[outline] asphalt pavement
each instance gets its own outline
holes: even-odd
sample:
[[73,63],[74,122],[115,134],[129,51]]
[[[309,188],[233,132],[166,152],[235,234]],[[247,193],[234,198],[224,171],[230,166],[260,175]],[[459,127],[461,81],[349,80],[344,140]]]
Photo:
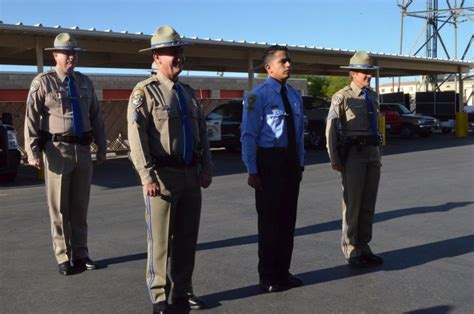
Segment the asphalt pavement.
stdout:
[[[374,252],[384,257],[384,266],[355,271],[347,266],[340,250],[341,183],[339,175],[330,169],[326,152],[319,150],[308,151],[306,168],[300,191],[297,225],[291,272],[303,279],[305,286],[278,293],[264,294],[258,290],[256,215],[253,192],[246,184],[247,176],[239,154],[218,150],[213,151],[216,173],[211,187],[203,191],[203,206],[194,280],[195,293],[205,299],[211,308],[202,313],[472,313],[474,305],[474,136],[458,139],[451,135],[437,134],[429,138],[407,140],[392,138],[384,149],[383,165],[371,246]],[[145,284],[146,238],[143,197],[129,161],[125,158],[116,158],[95,169],[89,212],[89,255],[104,267],[66,277],[59,275],[53,255],[44,183],[36,178],[33,168],[22,166],[15,183],[0,186],[0,313],[152,313]]]

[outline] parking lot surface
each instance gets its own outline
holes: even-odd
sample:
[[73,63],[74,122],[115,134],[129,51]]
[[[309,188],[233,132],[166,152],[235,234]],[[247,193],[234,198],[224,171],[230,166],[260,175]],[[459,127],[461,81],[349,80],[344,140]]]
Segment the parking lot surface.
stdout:
[[[215,175],[212,186],[203,192],[203,206],[194,280],[195,293],[205,299],[211,307],[203,313],[471,313],[474,306],[474,137],[459,139],[449,135],[437,134],[429,138],[405,140],[394,137],[384,149],[382,173],[371,248],[386,259],[384,266],[362,270],[351,269],[346,265],[339,247],[340,237],[341,187],[339,175],[330,169],[326,152],[319,150],[308,151],[306,168],[301,186],[295,242],[291,271],[303,279],[305,286],[279,293],[263,294],[258,290],[256,216],[253,191],[246,185],[247,176],[239,154],[214,149]],[[58,274],[52,250],[44,185],[31,168],[22,166],[15,184],[0,186],[0,265],[1,313],[151,313],[145,285],[146,237],[143,198],[129,161],[125,158],[116,158],[95,169],[89,212],[89,249],[91,257],[103,265],[102,269],[65,277]]]

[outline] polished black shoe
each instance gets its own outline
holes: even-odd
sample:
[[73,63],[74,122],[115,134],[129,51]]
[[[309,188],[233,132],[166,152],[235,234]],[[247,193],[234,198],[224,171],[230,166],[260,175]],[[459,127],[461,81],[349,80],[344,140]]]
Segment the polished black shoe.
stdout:
[[198,310],[205,309],[206,307],[206,303],[200,298],[191,293],[189,293],[184,297],[173,299],[172,302],[173,306],[180,307],[186,307],[193,310]]
[[94,270],[99,268],[97,264],[88,257],[86,257],[73,261],[73,263],[74,267],[84,270]]
[[383,258],[380,256],[373,254],[367,254],[369,255],[364,255],[362,256],[364,260],[365,260],[367,264],[374,265],[379,265],[383,264]]
[[160,302],[153,304],[153,314],[161,314],[168,313],[168,305],[166,301],[161,301],[163,302]]
[[366,260],[363,257],[359,256],[355,256],[357,257],[352,257],[347,260],[349,266],[356,268],[364,268],[368,266],[368,264]]
[[69,261],[65,262],[58,264],[59,273],[66,276],[69,275],[71,275],[73,272],[71,265]]
[[260,279],[259,285],[260,289],[264,292],[277,292],[282,290],[282,288],[280,285],[280,284],[272,282],[261,280]]
[[286,278],[280,282],[280,285],[287,288],[292,288],[299,287],[303,285],[303,281],[299,278],[291,274],[288,274],[287,278]]

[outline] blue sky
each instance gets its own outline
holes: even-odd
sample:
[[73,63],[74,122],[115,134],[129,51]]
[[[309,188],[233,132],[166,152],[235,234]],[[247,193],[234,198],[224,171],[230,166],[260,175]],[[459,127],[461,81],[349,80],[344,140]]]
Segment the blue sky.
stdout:
[[[153,33],[157,26],[164,24],[173,25],[179,33],[188,37],[217,38],[263,42],[293,44],[323,47],[361,50],[390,53],[398,53],[400,48],[400,11],[395,0],[254,0],[176,0],[172,1],[148,0],[62,1],[40,0],[0,0],[0,20],[4,23],[13,24],[22,21],[26,26],[41,23],[45,26],[60,25],[64,27],[78,26],[85,29],[94,27],[98,30],[105,30]],[[403,46],[403,53],[408,54],[411,47],[419,48],[423,41],[416,43],[416,38],[421,34],[421,41],[424,37],[424,20],[406,16]],[[460,23],[458,34],[458,56],[461,56],[474,30],[473,21]],[[443,39],[450,53],[454,57],[454,28],[446,25],[442,32]],[[410,7],[411,11],[425,9],[425,0],[415,0]],[[471,48],[466,60],[474,60],[474,47]],[[439,43],[438,57],[446,58]],[[474,0],[465,0],[465,6],[474,6]],[[439,1],[440,8],[446,7],[445,1]],[[424,49],[419,55],[424,55]]]

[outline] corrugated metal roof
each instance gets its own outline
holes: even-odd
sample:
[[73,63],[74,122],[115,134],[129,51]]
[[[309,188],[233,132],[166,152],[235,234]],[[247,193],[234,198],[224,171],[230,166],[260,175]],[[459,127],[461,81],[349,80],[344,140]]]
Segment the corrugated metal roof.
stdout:
[[[95,29],[97,28],[82,29],[78,26],[66,27],[61,27],[60,25],[50,26],[45,26],[41,23],[31,25],[38,28],[54,28],[61,31],[75,30],[88,31],[99,33],[130,34],[151,36],[152,35],[141,32],[130,33],[126,30],[116,32],[111,29],[106,29],[102,31]],[[192,40],[202,40],[212,42],[239,43],[255,45],[266,46],[276,45],[278,43],[261,42],[241,40],[231,40],[220,38],[213,39],[208,37],[201,38],[196,36],[189,37],[183,36],[185,38]],[[373,51],[368,51],[366,52],[372,55],[389,56],[416,58],[428,60],[450,61],[470,63],[469,61],[454,59],[435,58],[422,56],[401,55],[393,53],[389,53]],[[357,50],[349,49],[333,48],[302,45],[283,43],[279,43],[278,45],[286,46],[292,48],[314,49],[332,51],[349,52],[353,53]],[[17,21],[14,25],[21,26],[29,26]],[[0,24],[8,25],[10,24],[5,24],[0,20]]]
[[[81,45],[85,46],[88,51],[82,54],[86,58],[81,57],[81,66],[119,67],[145,68],[149,66],[150,58],[136,52],[140,49],[149,46],[149,40],[151,36],[142,32],[132,33],[127,31],[99,30],[95,28],[83,29],[77,26],[65,27],[58,25],[50,27],[39,24],[28,26],[20,22],[15,24],[5,24],[0,21],[0,36],[4,36],[6,40],[0,40],[0,63],[7,64],[36,64],[36,56],[33,50],[38,46],[49,46],[57,33],[62,32],[70,32],[79,37]],[[260,61],[261,54],[265,48],[276,43],[239,40],[228,40],[220,38],[215,39],[195,37],[185,37],[195,44],[186,49],[187,65],[192,70],[203,70],[233,72],[248,72],[248,60]],[[374,59],[377,64],[383,66],[381,74],[387,76],[395,76],[442,73],[468,72],[473,66],[473,62],[458,60],[451,60],[368,51]],[[348,58],[356,51],[351,49],[330,48],[279,43],[290,48],[294,63],[293,67],[296,73],[307,74],[319,74],[340,75],[347,72],[338,68],[348,63]],[[21,33],[23,40],[15,42],[14,38],[8,37],[8,33]],[[16,46],[17,50],[25,49],[14,55],[12,46]],[[134,59],[128,60],[122,59],[125,54]],[[46,63],[51,62],[49,57],[45,54]]]

